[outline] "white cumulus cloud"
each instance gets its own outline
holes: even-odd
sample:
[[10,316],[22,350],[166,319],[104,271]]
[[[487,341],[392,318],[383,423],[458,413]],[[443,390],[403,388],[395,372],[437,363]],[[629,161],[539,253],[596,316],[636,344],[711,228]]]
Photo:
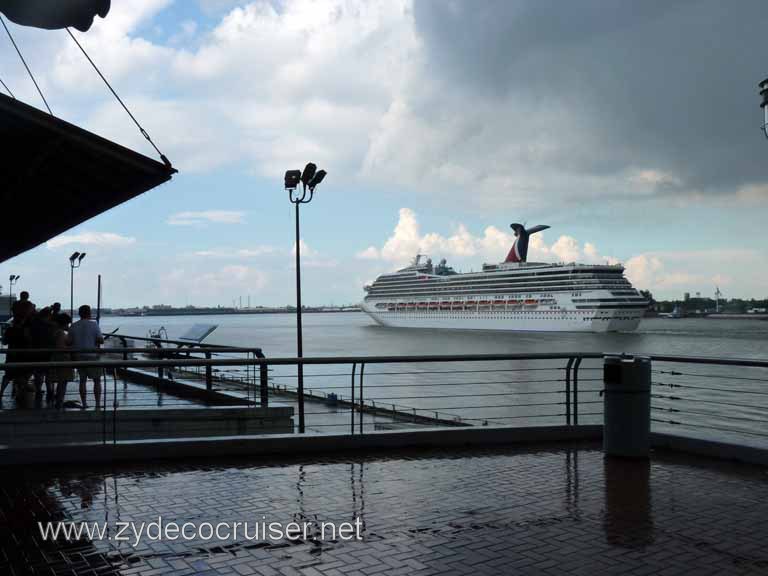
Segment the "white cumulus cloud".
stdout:
[[124,236],[115,233],[105,232],[83,232],[76,234],[65,234],[54,238],[46,242],[47,248],[54,249],[73,244],[80,246],[124,246],[133,244],[137,241],[134,237]]
[[221,210],[209,210],[207,211],[186,211],[175,213],[169,216],[167,220],[167,224],[178,226],[197,226],[212,223],[237,224],[244,222],[244,217],[245,213],[241,211]]
[[[356,253],[356,258],[367,260],[385,260],[399,265],[409,261],[417,254],[426,254],[438,258],[447,257],[462,258],[479,256],[491,262],[502,261],[514,242],[514,235],[503,231],[493,226],[487,226],[481,235],[475,235],[463,224],[459,223],[453,233],[447,236],[434,232],[422,233],[416,213],[408,208],[400,208],[398,221],[391,235],[381,247],[370,246]],[[530,236],[528,260],[599,263],[618,261],[614,258],[600,255],[593,243],[586,242],[582,245],[575,239],[566,235],[560,236],[551,246],[546,244],[542,233]]]

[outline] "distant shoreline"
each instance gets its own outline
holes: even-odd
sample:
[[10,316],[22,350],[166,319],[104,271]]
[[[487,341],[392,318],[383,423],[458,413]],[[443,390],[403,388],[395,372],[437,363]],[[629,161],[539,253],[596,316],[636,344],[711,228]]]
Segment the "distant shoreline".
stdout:
[[[136,313],[124,311],[102,311],[101,314],[104,317],[112,316],[117,317],[154,317],[187,316],[230,315],[286,314],[296,314],[296,309],[245,309],[241,310],[225,309],[174,309],[172,310],[145,310],[140,313]],[[303,308],[301,313],[339,313],[360,312],[363,310],[358,307],[346,307],[344,308]]]

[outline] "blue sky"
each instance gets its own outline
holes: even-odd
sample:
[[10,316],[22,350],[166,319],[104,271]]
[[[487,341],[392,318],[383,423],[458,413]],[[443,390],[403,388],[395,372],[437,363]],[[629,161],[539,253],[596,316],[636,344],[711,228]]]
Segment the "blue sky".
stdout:
[[[503,258],[511,244],[510,222],[552,225],[531,247],[531,259],[551,261],[624,261],[631,281],[661,297],[680,297],[684,291],[712,294],[717,284],[727,297],[768,297],[768,254],[764,226],[768,196],[768,143],[761,133],[756,83],[768,73],[761,40],[768,18],[759,2],[741,2],[735,10],[713,1],[615,2],[610,11],[600,2],[586,1],[573,8],[546,1],[427,2],[350,0],[261,2],[214,0],[121,0],[80,39],[166,155],[180,171],[172,181],[1,265],[0,279],[16,273],[37,302],[68,301],[69,254],[77,249],[88,254],[76,276],[78,302],[95,300],[96,274],[103,275],[105,306],[155,304],[229,305],[241,296],[255,304],[281,305],[293,302],[293,211],[282,188],[283,171],[313,161],[329,172],[312,203],[302,209],[304,302],[312,304],[359,302],[363,285],[422,251],[466,271]],[[154,155],[63,33],[11,26],[57,115],[149,155]],[[9,47],[0,41],[0,77],[27,103],[42,105]]]

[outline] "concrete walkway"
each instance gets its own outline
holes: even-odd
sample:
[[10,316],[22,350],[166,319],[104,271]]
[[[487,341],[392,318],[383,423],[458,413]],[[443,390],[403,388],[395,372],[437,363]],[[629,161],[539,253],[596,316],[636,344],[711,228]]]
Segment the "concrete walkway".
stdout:
[[[768,526],[768,469],[666,452],[656,452],[650,462],[605,461],[598,445],[590,443],[495,449],[386,452],[371,457],[350,455],[248,462],[241,460],[136,466],[129,468],[28,469],[23,475],[0,475],[0,574],[117,574],[149,576],[156,574],[364,575],[383,574],[768,574],[768,550],[764,547]],[[317,529],[295,542],[237,538],[219,542],[202,538],[133,542],[115,542],[118,522],[154,522],[161,516],[166,523],[271,522],[360,522],[362,541],[321,540]],[[50,520],[106,522],[113,540],[43,541],[36,522]]]

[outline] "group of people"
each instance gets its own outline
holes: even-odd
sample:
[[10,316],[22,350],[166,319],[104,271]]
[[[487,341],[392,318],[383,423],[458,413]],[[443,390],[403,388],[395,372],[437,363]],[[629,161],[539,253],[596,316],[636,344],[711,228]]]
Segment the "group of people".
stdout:
[[[46,401],[60,409],[64,407],[67,384],[75,378],[72,368],[61,367],[36,369],[32,368],[15,368],[7,365],[16,362],[30,363],[81,360],[95,360],[99,358],[98,352],[81,352],[77,350],[96,350],[104,341],[98,323],[91,318],[91,308],[87,304],[78,308],[79,321],[73,322],[69,314],[61,311],[61,306],[58,302],[38,310],[34,303],[29,300],[29,292],[23,291],[12,307],[12,319],[3,334],[2,341],[7,347],[6,362],[7,366],[2,378],[0,393],[0,403],[8,385],[12,384],[12,394],[18,399],[19,395],[33,393],[37,399],[42,397],[44,384]],[[81,408],[87,408],[87,379],[93,380],[95,405],[99,407],[101,399],[101,370],[95,367],[78,369],[80,388]]]

